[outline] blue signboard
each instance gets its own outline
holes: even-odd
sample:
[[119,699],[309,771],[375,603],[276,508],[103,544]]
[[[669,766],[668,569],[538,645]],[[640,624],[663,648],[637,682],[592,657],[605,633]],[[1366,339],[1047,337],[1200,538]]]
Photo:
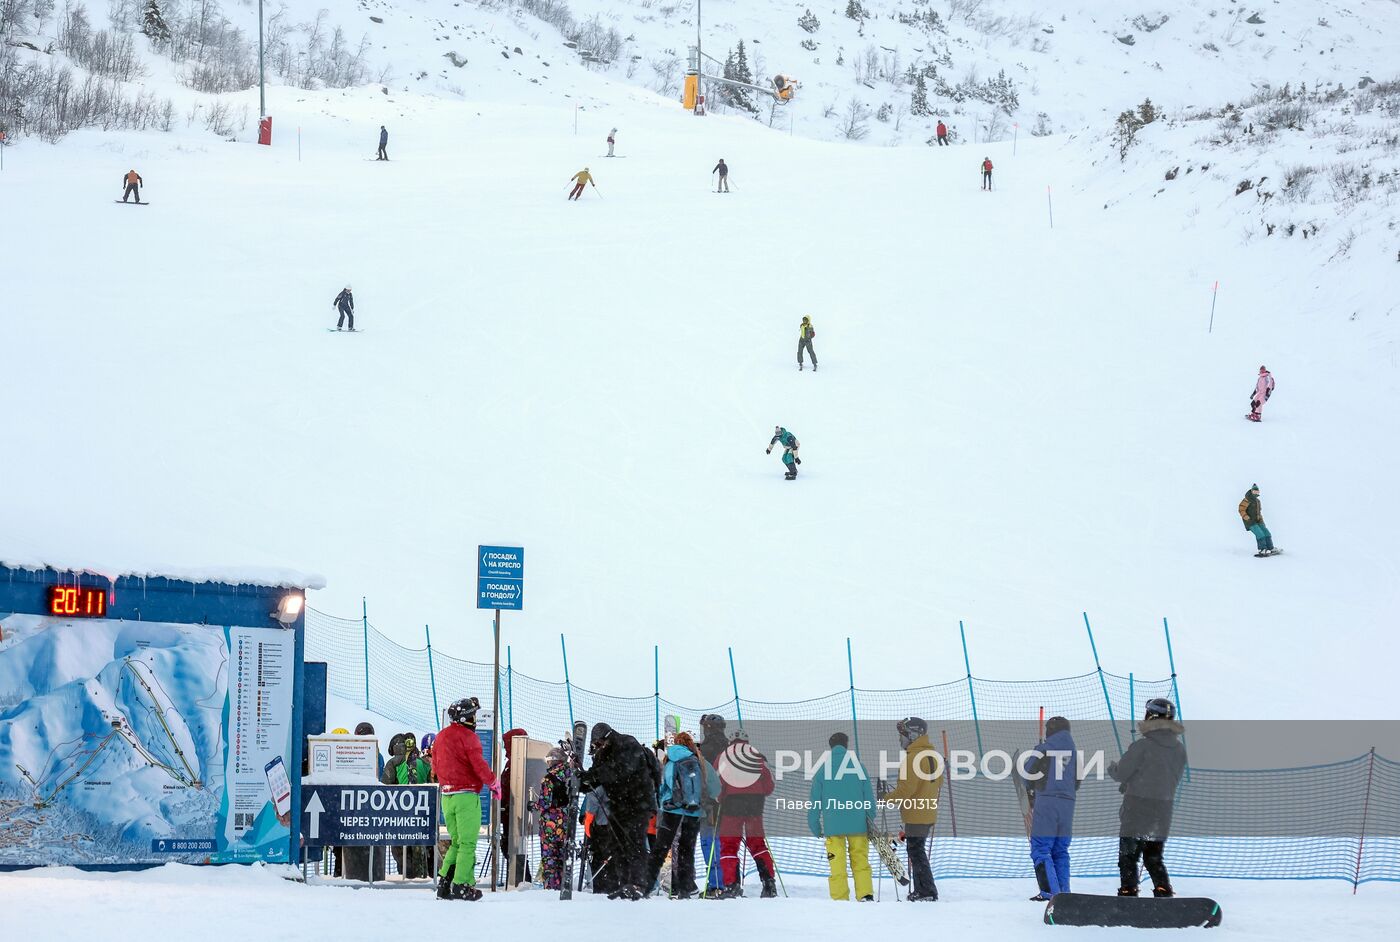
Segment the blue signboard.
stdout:
[[307,785],[302,788],[302,834],[307,846],[422,846],[436,844],[438,836],[439,788],[435,785],[356,785]]
[[523,610],[523,547],[478,546],[478,567],[477,608],[484,609]]

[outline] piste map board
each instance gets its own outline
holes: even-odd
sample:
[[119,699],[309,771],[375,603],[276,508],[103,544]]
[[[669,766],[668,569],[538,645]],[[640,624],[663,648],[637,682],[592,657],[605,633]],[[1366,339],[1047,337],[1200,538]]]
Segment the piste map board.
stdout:
[[0,613],[0,866],[289,861],[293,779],[300,776],[299,740],[293,710],[299,651],[297,632],[278,627],[199,624],[95,617],[108,609],[85,593],[50,596],[46,604],[64,606],[64,614]]

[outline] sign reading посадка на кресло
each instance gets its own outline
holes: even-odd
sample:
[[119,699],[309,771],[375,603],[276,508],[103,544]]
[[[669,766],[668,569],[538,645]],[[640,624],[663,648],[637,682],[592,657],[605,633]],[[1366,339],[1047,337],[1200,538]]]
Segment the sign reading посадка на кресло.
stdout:
[[478,568],[477,609],[523,610],[523,547],[478,546]]

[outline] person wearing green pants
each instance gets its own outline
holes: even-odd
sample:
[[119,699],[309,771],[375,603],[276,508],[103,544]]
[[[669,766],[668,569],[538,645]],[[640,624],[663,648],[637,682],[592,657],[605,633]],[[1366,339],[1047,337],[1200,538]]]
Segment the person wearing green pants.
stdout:
[[482,820],[480,791],[486,787],[498,801],[500,797],[500,782],[485,760],[482,744],[475,730],[479,700],[468,698],[452,704],[448,709],[449,724],[437,736],[434,742],[434,768],[440,784],[443,815],[451,838],[451,845],[443,860],[439,874],[437,898],[478,901],[482,894],[475,886],[476,843]]

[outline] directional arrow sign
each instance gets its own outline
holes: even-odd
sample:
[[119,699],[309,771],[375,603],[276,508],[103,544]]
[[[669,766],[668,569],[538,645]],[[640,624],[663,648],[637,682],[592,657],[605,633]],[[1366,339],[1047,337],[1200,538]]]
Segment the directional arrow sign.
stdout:
[[313,790],[311,794],[311,798],[305,809],[310,818],[309,837],[314,840],[319,838],[320,828],[320,816],[326,810],[320,799],[319,793]]
[[498,609],[521,610],[523,606],[523,547],[492,546],[480,545],[478,549],[478,572],[477,609]]

